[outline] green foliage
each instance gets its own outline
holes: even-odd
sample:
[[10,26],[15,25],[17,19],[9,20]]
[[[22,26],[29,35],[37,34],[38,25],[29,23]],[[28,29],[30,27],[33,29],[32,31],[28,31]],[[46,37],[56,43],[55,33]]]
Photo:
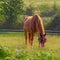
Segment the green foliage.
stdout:
[[0,46],[0,59],[4,59],[5,57],[10,56],[10,52],[9,51],[6,47]]
[[53,17],[42,17],[43,22],[45,29],[51,21],[52,21]]
[[[33,1],[27,0],[0,0],[0,29],[7,29],[5,28],[18,29],[23,28],[22,25],[23,27],[23,22],[25,15],[32,15],[36,12],[35,11],[41,16],[46,17],[46,19],[43,20],[45,26],[46,26],[50,25],[47,23],[49,23],[53,20],[52,19],[51,17],[55,18],[54,17],[54,15],[60,13],[60,7],[59,3],[60,1],[59,0],[55,1],[57,0],[45,0],[47,1],[43,0],[31,0]],[[47,18],[48,16],[49,18]],[[51,19],[49,19],[50,17]],[[49,3],[48,4],[48,2],[49,2]],[[24,4],[23,5],[23,3],[24,3]],[[48,29],[48,28],[47,27],[47,29]]]
[[56,15],[52,21],[51,21],[47,27],[47,29],[54,30],[58,30],[56,31],[60,30],[60,14],[56,14]]
[[60,5],[56,7],[56,13],[59,14],[60,14]]
[[27,7],[26,8],[25,14],[28,15],[32,16],[34,14],[35,6],[34,8],[33,3],[32,3]]
[[8,1],[4,1],[4,7],[3,5],[5,18],[6,21],[5,21],[4,25],[6,25],[5,28],[12,28],[13,26],[13,25],[17,19],[18,14],[22,15],[21,14],[23,13],[23,1],[21,0],[12,0]]
[[5,2],[0,1],[0,15],[3,15],[4,13],[3,7],[4,3]]
[[46,14],[47,14],[53,9],[47,4],[42,4],[38,6],[38,9],[41,16],[46,16]]
[[[60,57],[56,57],[52,55],[54,54],[46,52],[45,52],[41,50],[37,52],[37,51],[33,54],[30,56],[27,54],[30,52],[26,51],[28,52],[22,50],[22,51],[17,49],[12,51],[12,50],[7,49],[6,47],[0,46],[0,60],[59,60],[60,58]],[[31,52],[33,50],[29,51]],[[33,53],[34,52],[32,52],[32,53]]]
[[56,0],[54,0],[54,3],[53,8],[56,13],[57,8],[56,4]]
[[27,52],[23,52],[25,51],[21,52],[17,52],[16,57],[16,59],[26,60],[28,57]]

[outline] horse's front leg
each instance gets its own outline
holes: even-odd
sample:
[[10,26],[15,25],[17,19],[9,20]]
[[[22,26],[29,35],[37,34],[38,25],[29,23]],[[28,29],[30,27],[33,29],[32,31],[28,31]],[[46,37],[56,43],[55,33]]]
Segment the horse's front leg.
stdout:
[[33,44],[33,38],[34,34],[32,32],[31,34],[31,38],[30,43],[32,47]]
[[29,33],[29,43],[32,47],[33,41],[33,37],[32,33]]

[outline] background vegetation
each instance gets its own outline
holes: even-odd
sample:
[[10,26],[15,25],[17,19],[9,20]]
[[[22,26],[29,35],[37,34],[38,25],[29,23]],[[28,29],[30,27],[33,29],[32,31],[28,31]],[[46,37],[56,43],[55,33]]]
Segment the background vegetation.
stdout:
[[[45,0],[47,1],[43,0],[31,0],[33,1],[27,0],[16,0],[18,1],[14,0],[13,1],[11,0],[12,1],[8,0],[4,1],[5,0],[0,0],[0,29],[22,29],[23,27],[23,23],[25,16],[35,15],[33,14],[37,13],[41,16],[44,23],[44,25],[46,29],[54,30],[55,27],[50,23],[57,24],[54,26],[58,26],[59,25],[60,26],[59,22],[58,24],[59,21],[57,19],[58,19],[60,20],[60,18],[57,17],[56,21],[55,19],[57,15],[58,16],[60,16],[60,7],[59,9],[60,5],[60,1],[58,0]],[[59,27],[57,28],[56,29],[56,30],[60,30]],[[50,27],[51,27],[50,29],[49,27],[48,25],[52,25]],[[53,21],[54,19],[55,21]],[[58,23],[55,23],[56,22]],[[54,28],[52,29],[51,28],[52,28]]]

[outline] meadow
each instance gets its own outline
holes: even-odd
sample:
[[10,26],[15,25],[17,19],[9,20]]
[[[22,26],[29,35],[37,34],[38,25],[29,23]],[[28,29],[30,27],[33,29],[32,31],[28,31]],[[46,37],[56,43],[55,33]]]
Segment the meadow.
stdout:
[[[0,34],[0,60],[60,60],[60,35],[51,35],[47,34],[46,39],[47,37],[47,40],[45,44],[45,47],[44,48],[40,47],[39,48],[38,39],[37,33],[34,37],[33,45],[32,48],[29,44],[29,42],[27,46],[25,45],[24,32],[12,32],[6,31],[3,29],[3,32],[1,29]],[[55,18],[55,15],[59,13],[60,15],[59,11],[60,13],[60,0],[30,0],[32,1],[28,0],[23,0],[24,4],[23,6],[25,6],[23,8],[25,12],[24,12],[25,14],[28,10],[29,13],[30,9],[32,13],[30,14],[34,14],[36,10],[37,12],[38,13],[42,16],[42,17],[44,24],[44,26],[48,26],[51,21]],[[0,15],[0,28],[3,28],[5,27],[4,21],[7,25],[8,27],[9,25],[5,22],[5,18],[4,11],[2,8],[1,10],[1,6],[3,9],[3,5],[1,1],[0,2],[0,7],[1,5],[0,10],[0,13],[2,11],[2,13]],[[15,24],[13,25],[13,29],[14,27],[17,28],[17,26],[20,30],[20,23],[21,25],[23,21],[25,16],[24,15],[22,16],[18,15],[18,19],[17,19]],[[47,13],[51,12],[55,12],[57,13],[51,16],[48,16],[48,17],[41,13],[45,13],[49,12]],[[59,22],[59,20],[57,24],[58,26]],[[54,27],[56,25],[55,23]],[[8,13],[9,15],[9,12]]]
[[52,6],[54,3],[55,1],[57,5],[60,5],[60,0],[31,0],[33,1],[27,0],[23,0],[25,5],[25,6],[29,6],[29,4],[33,4],[33,6],[37,6],[43,4],[49,4],[47,5]]
[[44,48],[38,46],[38,39],[37,41],[38,37],[37,34],[35,35],[33,45],[32,47],[28,44],[26,47],[24,37],[24,32],[0,32],[0,60],[60,60],[60,35],[48,35],[46,36],[47,40],[47,41]]

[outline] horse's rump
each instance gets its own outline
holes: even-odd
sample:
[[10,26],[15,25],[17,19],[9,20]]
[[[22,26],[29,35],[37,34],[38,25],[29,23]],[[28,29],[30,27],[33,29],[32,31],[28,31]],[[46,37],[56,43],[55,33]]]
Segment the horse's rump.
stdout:
[[30,32],[31,28],[31,22],[32,16],[31,18],[30,16],[26,18],[24,24],[24,30],[28,32]]
[[35,22],[34,22],[32,18],[34,17],[30,16],[26,18],[24,24],[24,30],[28,32],[35,32],[36,30]]

